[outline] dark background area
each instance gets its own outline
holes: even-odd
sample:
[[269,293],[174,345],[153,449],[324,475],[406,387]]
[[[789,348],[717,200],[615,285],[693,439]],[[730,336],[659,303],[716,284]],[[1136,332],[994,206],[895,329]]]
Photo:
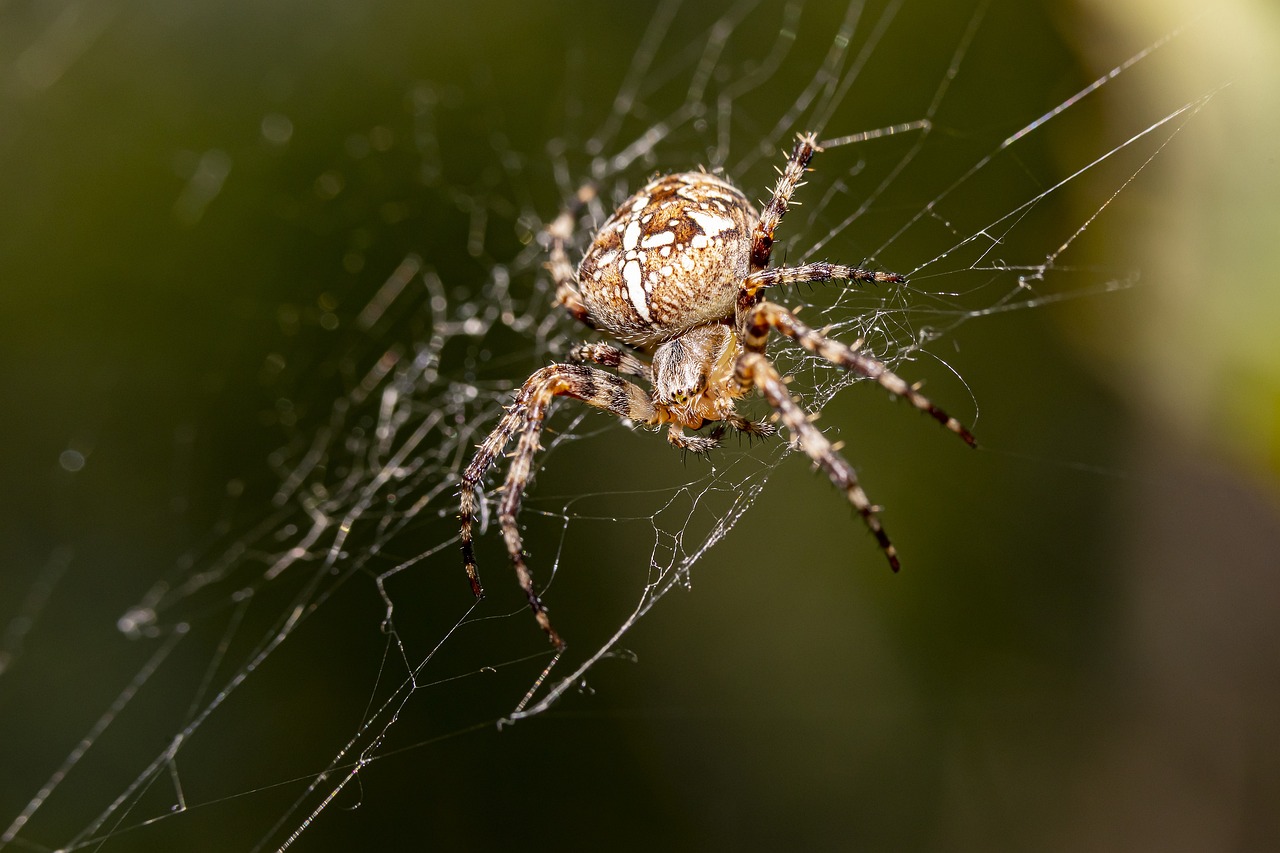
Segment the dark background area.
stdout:
[[[415,693],[384,752],[299,841],[297,849],[505,848],[976,849],[1269,849],[1280,841],[1280,575],[1276,480],[1280,461],[1280,352],[1276,330],[1275,11],[1242,2],[1192,20],[1182,35],[1020,148],[1008,180],[983,183],[993,219],[1174,110],[1230,83],[1127,185],[1155,144],[1090,170],[1015,239],[1049,254],[1123,187],[1061,261],[1077,274],[1065,300],[970,320],[936,346],[963,381],[931,358],[907,366],[975,428],[984,450],[973,454],[864,383],[826,406],[821,425],[841,437],[904,553],[904,573],[892,577],[846,505],[797,458],[780,465],[749,514],[626,639],[639,662],[598,667],[587,689],[530,721],[495,729],[530,681],[527,671]],[[485,254],[466,253],[471,201],[506,198],[549,219],[559,204],[545,149],[603,117],[652,12],[642,4],[281,3],[0,3],[0,618],[11,659],[0,680],[0,829],[27,803],[158,646],[121,637],[115,620],[180,559],[272,513],[273,450],[318,428],[349,383],[341,355],[363,345],[349,322],[408,252],[427,258],[446,282],[473,283],[516,240],[499,204]],[[358,725],[381,664],[380,605],[368,584],[345,590],[254,675],[177,759],[190,809],[111,837],[104,850],[248,850]],[[886,233],[1012,132],[1187,21],[1175,10],[1107,12],[1086,3],[991,4],[947,104],[941,159],[887,203]],[[49,850],[85,827],[174,734],[146,716],[183,705],[218,636],[185,647],[94,744],[95,768],[75,773],[11,850]],[[917,118],[941,78],[971,11],[908,2],[865,78],[860,113],[831,122],[835,133]],[[614,584],[609,559],[653,549],[646,523],[580,523],[566,546],[554,518],[530,522],[529,552],[560,555],[555,614],[584,634],[634,605],[636,587]],[[557,513],[568,495],[604,492],[617,483],[662,489],[691,474],[654,435],[602,430],[554,452],[529,504]],[[469,603],[450,553],[431,564],[450,611],[420,605],[421,638],[438,637]],[[439,98],[435,169],[406,117],[419,97]],[[844,6],[806,3],[800,46],[823,52],[822,21],[838,21]],[[497,602],[518,602],[493,534],[480,549]],[[519,381],[545,359],[527,343],[480,378]],[[12,620],[48,580],[57,582],[18,646]],[[520,612],[508,621],[521,641],[490,662],[543,652]],[[773,92],[798,92],[814,67],[799,60],[776,72]],[[162,813],[174,790],[160,783],[123,826]],[[764,50],[776,33],[776,16],[752,14]],[[852,173],[856,151],[832,152],[830,174]],[[771,178],[765,161],[741,178],[758,188]],[[508,153],[521,161],[515,180],[498,165]],[[1137,269],[1136,287],[1106,292]],[[842,218],[826,205],[815,228]]]

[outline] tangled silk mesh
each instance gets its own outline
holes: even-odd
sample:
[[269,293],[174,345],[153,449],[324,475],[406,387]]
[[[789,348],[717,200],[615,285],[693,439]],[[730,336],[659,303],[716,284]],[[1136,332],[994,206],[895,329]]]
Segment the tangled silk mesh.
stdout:
[[[1210,97],[1173,104],[1077,151],[1059,173],[1027,164],[1023,148],[1069,123],[1077,106],[1102,87],[1119,85],[1177,33],[1117,62],[1088,87],[1021,115],[999,114],[1000,132],[973,132],[947,100],[956,86],[1000,84],[968,80],[966,61],[986,49],[982,10],[962,21],[944,55],[911,58],[934,67],[931,90],[900,93],[897,116],[866,123],[854,102],[870,64],[907,52],[909,38],[892,30],[897,6],[872,16],[855,2],[823,33],[804,28],[805,3],[765,7],[739,2],[691,28],[679,3],[660,4],[626,64],[607,70],[618,82],[611,104],[576,103],[586,130],[568,129],[540,152],[493,151],[503,179],[481,192],[449,188],[468,224],[467,253],[478,261],[482,280],[449,280],[431,256],[407,255],[362,308],[343,320],[358,332],[342,361],[350,386],[268,460],[277,482],[268,506],[239,508],[252,524],[232,524],[178,562],[118,621],[121,632],[149,645],[149,656],[51,776],[32,786],[30,802],[0,836],[0,849],[76,849],[125,836],[125,830],[156,820],[183,820],[185,769],[214,754],[233,706],[263,702],[255,684],[323,671],[341,656],[326,637],[352,638],[381,663],[368,674],[369,691],[325,739],[301,738],[297,774],[259,834],[259,848],[288,847],[365,768],[391,750],[388,739],[406,714],[431,714],[434,734],[530,718],[583,686],[601,661],[628,657],[626,635],[742,520],[790,449],[784,440],[723,449],[707,463],[670,466],[644,485],[618,481],[603,468],[593,492],[566,495],[550,485],[557,465],[575,465],[577,446],[630,440],[626,425],[567,402],[555,407],[523,518],[537,544],[530,564],[571,648],[555,660],[509,574],[495,526],[483,517],[477,543],[489,599],[472,602],[458,553],[456,512],[460,472],[528,372],[587,335],[553,306],[542,229],[557,212],[557,199],[533,189],[551,175],[562,203],[590,180],[603,198],[581,215],[577,250],[614,205],[651,173],[703,166],[723,170],[753,198],[763,198],[797,131],[815,131],[824,148],[783,227],[781,251],[787,264],[826,259],[873,265],[908,275],[909,286],[838,286],[778,295],[812,325],[863,347],[909,379],[932,364],[932,398],[969,423],[981,406],[945,359],[956,328],[985,315],[1100,294],[1130,284],[1131,271],[1073,267],[1072,245]],[[70,807],[62,790],[134,712],[164,744],[150,756],[133,755],[109,798]],[[849,375],[803,352],[775,344],[771,351],[814,411],[855,381]],[[430,84],[413,91],[411,139],[420,174],[449,174],[434,137],[447,107]],[[1066,186],[1088,179],[1093,203],[1042,242],[1044,209]],[[572,545],[581,530],[604,524],[648,545],[592,559]],[[604,571],[616,606],[567,595],[567,575]],[[37,841],[41,816],[62,811],[83,815],[74,837]],[[280,772],[245,761],[243,792],[280,782]],[[780,91],[779,67],[799,64],[811,70],[803,85]],[[488,715],[452,716],[468,691],[486,696]],[[55,559],[27,607],[32,615],[63,563]],[[743,40],[750,25],[773,40]],[[865,562],[880,567],[868,541]]]

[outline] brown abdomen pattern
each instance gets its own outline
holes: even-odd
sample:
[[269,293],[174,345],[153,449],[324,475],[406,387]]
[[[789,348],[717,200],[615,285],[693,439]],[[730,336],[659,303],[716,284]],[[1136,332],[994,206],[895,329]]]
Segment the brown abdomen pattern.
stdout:
[[596,327],[629,343],[648,349],[693,327],[732,319],[738,290],[749,271],[750,241],[758,216],[742,193],[722,178],[702,171],[668,175],[651,182],[622,204],[600,230],[578,268],[581,296]]

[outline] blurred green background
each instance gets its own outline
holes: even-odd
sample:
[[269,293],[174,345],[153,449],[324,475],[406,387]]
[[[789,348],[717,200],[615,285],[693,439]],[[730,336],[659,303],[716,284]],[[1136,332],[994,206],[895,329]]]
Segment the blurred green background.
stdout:
[[[1158,146],[1090,171],[1038,215],[1044,238],[1019,232],[1017,246],[1051,252],[1120,189],[1060,262],[1081,275],[1066,300],[971,320],[938,345],[963,383],[928,359],[910,367],[948,407],[972,419],[985,450],[974,454],[865,385],[845,391],[824,411],[823,428],[840,434],[904,554],[905,572],[892,578],[846,506],[796,458],[783,463],[746,519],[626,639],[639,664],[607,666],[553,711],[498,732],[492,725],[529,681],[422,692],[396,728],[398,753],[373,764],[301,840],[298,849],[509,848],[973,849],[1275,849],[1280,837],[1280,525],[1280,362],[1276,219],[1280,22],[1272,4],[1239,0],[1204,11],[1174,3],[991,3],[946,108],[956,175],[1025,123],[1180,26],[1186,31],[1018,150],[1024,183],[988,200],[998,215],[1181,106],[1218,92],[1132,182],[1125,181]],[[0,2],[0,530],[0,620],[17,616],[45,579],[59,579],[33,626],[10,624],[0,694],[0,825],[16,816],[152,651],[117,634],[115,619],[182,556],[270,511],[273,450],[322,426],[334,397],[350,386],[340,356],[356,344],[349,321],[407,253],[422,255],[449,282],[479,282],[514,209],[552,216],[560,198],[543,161],[549,143],[602,118],[653,11],[645,4],[50,2]],[[319,771],[357,723],[380,666],[377,604],[363,588],[346,628],[313,629],[279,653],[177,763],[192,810],[111,838],[104,850],[248,850],[301,789],[276,782]],[[950,4],[906,3],[866,77],[865,114],[837,116],[828,129],[846,133],[921,115],[971,14]],[[621,480],[668,488],[688,475],[658,438],[610,430],[562,451],[535,488],[550,510]],[[79,775],[12,849],[49,849],[82,829],[170,738],[173,726],[118,723],[95,743],[107,767]],[[645,525],[580,524],[562,553],[555,522],[530,526],[531,554],[562,554],[556,615],[633,606],[636,587],[614,588],[600,556],[653,548]],[[845,6],[806,2],[800,49],[825,51],[820,32]],[[477,257],[466,250],[477,198],[492,202],[493,244]],[[528,347],[487,374],[521,380],[543,357]],[[158,708],[190,701],[157,677],[139,695]],[[813,69],[799,62],[774,74],[777,91],[800,91]],[[406,117],[425,97],[441,108],[426,140]],[[905,187],[899,210],[915,211],[946,183]],[[747,19],[767,48],[778,20],[767,3]],[[495,543],[485,544],[490,588],[508,584]],[[1108,294],[1101,285],[1135,270],[1137,286]],[[745,178],[763,186],[764,162]]]

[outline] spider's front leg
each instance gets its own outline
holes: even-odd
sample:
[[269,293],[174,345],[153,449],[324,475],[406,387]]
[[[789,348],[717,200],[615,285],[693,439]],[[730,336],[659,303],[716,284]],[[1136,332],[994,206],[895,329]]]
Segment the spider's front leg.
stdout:
[[525,561],[518,520],[522,499],[533,472],[533,458],[540,447],[539,439],[549,406],[556,396],[566,396],[639,422],[651,422],[655,416],[655,410],[646,392],[631,382],[597,369],[578,364],[555,364],[535,372],[524,384],[498,425],[482,443],[463,475],[460,496],[461,550],[473,593],[478,597],[483,596],[474,554],[473,531],[476,496],[486,472],[518,431],[519,435],[499,502],[498,517],[509,556],[537,622],[557,649],[564,649],[564,643],[550,623],[546,610],[537,593],[532,576]]
[[834,484],[844,492],[848,500],[863,519],[885,554],[894,572],[898,571],[900,566],[896,551],[878,518],[877,511],[859,484],[855,471],[838,451],[812,423],[807,413],[792,398],[784,382],[772,364],[762,353],[747,351],[738,358],[735,372],[738,382],[748,387],[754,386],[776,411],[781,421],[789,430],[793,444],[797,444],[828,476]]
[[854,470],[838,451],[810,421],[806,413],[791,397],[776,370],[764,354],[770,330],[775,329],[825,359],[860,375],[872,378],[892,393],[905,398],[917,408],[929,414],[971,446],[977,445],[970,432],[877,360],[865,355],[806,326],[785,308],[768,302],[760,302],[746,311],[739,322],[745,350],[736,363],[735,377],[743,388],[755,387],[774,408],[796,442],[846,495],[878,541],[894,572],[900,567],[896,551],[880,523],[877,512],[858,483]]
[[928,414],[972,447],[976,447],[976,439],[959,421],[934,404],[911,385],[888,369],[885,364],[842,343],[826,337],[803,323],[791,312],[781,306],[767,302],[760,302],[749,310],[743,324],[743,342],[748,351],[764,353],[769,332],[774,329],[795,341],[808,350],[830,362],[857,374],[874,380],[892,394],[904,398],[918,409]]

